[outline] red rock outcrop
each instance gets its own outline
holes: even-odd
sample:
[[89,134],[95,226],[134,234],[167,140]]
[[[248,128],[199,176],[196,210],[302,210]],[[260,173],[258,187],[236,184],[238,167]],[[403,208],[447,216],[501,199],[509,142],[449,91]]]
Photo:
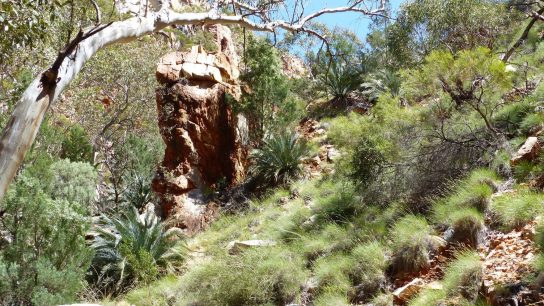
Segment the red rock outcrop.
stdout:
[[227,94],[235,98],[239,97],[240,91],[237,81],[239,75],[237,58],[229,54],[234,48],[229,49],[230,39],[228,28],[216,27],[217,45],[226,52],[209,53],[196,46],[189,53],[175,52],[167,54],[160,60],[156,73],[156,77],[162,87],[157,90],[158,121],[162,137],[166,145],[164,159],[153,181],[153,189],[160,197],[159,206],[164,217],[174,217],[180,227],[187,227],[191,232],[200,229],[213,215],[217,209],[217,205],[208,204],[204,195],[207,190],[222,186],[230,186],[242,180],[244,176],[247,153],[244,144],[244,132],[245,118],[235,115],[228,102]]

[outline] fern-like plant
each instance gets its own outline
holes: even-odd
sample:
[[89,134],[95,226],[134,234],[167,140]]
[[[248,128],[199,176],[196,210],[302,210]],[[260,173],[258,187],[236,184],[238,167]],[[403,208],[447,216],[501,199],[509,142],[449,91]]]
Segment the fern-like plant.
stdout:
[[297,177],[302,172],[301,163],[301,158],[308,153],[308,149],[306,143],[298,138],[295,134],[282,134],[271,138],[264,141],[262,147],[253,151],[251,157],[253,163],[250,172],[253,176],[262,180],[266,183],[277,184],[283,184]]
[[166,229],[164,225],[154,213],[148,210],[144,214],[140,215],[135,208],[131,207],[125,215],[120,218],[114,218],[104,217],[96,230],[98,234],[92,246],[95,252],[91,270],[94,282],[106,292],[117,293],[122,292],[130,283],[140,282],[147,283],[157,277],[160,273],[172,270],[183,260],[182,231],[178,228]]

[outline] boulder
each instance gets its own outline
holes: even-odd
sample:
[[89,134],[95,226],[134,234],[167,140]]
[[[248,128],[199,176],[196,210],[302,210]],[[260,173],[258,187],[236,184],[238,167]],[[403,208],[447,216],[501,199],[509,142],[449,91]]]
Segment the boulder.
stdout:
[[264,247],[275,246],[276,242],[272,240],[247,240],[245,241],[231,241],[227,246],[227,250],[230,255],[234,255],[238,254],[247,249],[253,248]]
[[418,293],[424,288],[424,282],[419,278],[415,278],[407,284],[401,287],[396,289],[393,293],[393,295],[397,303],[402,303],[402,304],[406,302],[416,295]]
[[173,217],[179,227],[188,229],[188,232],[197,232],[215,217],[218,208],[217,204],[208,201],[205,195],[211,190],[233,186],[244,178],[247,161],[247,134],[246,119],[235,114],[227,101],[227,94],[237,99],[240,95],[240,87],[238,83],[238,59],[233,57],[234,46],[228,29],[218,25],[208,27],[216,36],[218,49],[227,52],[208,53],[199,46],[193,47],[190,52],[174,52],[167,54],[161,58],[157,67],[156,77],[161,86],[156,92],[158,116],[160,132],[166,147],[163,160],[153,180],[152,187],[159,197],[158,210],[164,218]]
[[541,145],[537,137],[528,137],[526,141],[513,157],[511,158],[510,163],[513,167],[518,164],[522,161],[531,161],[537,158],[538,154],[540,153]]

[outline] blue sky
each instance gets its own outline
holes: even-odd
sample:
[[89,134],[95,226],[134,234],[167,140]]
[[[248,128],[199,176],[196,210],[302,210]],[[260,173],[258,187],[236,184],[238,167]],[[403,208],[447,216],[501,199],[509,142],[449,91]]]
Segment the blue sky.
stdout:
[[[326,24],[331,27],[335,27],[335,26],[347,28],[354,32],[364,41],[370,25],[370,19],[363,17],[360,13],[350,12],[344,13],[328,14],[318,17],[316,20]],[[345,6],[347,2],[346,0],[327,0],[323,1],[315,0],[309,0],[306,8],[306,12],[313,12],[326,7],[332,7]],[[403,0],[390,0],[390,4],[393,11],[397,10]]]

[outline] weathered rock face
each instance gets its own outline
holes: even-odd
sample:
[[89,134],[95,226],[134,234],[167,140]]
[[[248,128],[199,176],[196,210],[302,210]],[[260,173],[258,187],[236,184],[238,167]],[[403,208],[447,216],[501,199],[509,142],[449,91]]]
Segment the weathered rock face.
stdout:
[[[159,125],[162,137],[166,145],[165,155],[161,166],[153,182],[153,188],[160,198],[160,210],[164,217],[173,216],[181,227],[186,227],[193,231],[199,229],[212,218],[217,209],[217,205],[207,204],[203,191],[216,187],[233,185],[243,179],[247,153],[244,144],[244,118],[234,114],[227,101],[227,93],[236,98],[239,94],[237,60],[222,52],[211,54],[204,51],[199,47],[194,47],[191,52],[184,53],[178,52],[169,53],[160,60],[156,74],[157,80],[164,86],[157,90],[157,105],[159,117]],[[221,50],[226,50],[231,40],[224,35],[217,40]],[[224,34],[227,29],[216,30]]]
[[282,70],[285,75],[290,78],[296,79],[308,76],[309,73],[302,59],[293,55],[287,53],[283,53],[281,57],[283,69]]

